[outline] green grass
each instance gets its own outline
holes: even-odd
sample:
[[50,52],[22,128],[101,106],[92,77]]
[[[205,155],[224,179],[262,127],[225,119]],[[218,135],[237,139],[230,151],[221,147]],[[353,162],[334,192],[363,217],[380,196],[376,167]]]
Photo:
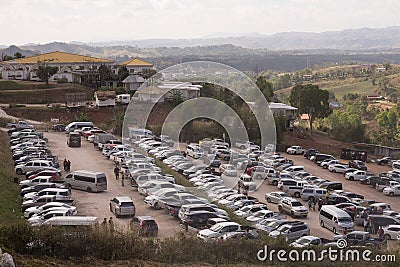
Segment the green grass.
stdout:
[[371,81],[369,80],[367,81],[361,81],[348,84],[339,85],[333,86],[328,85],[326,86],[322,86],[319,88],[324,89],[333,92],[338,100],[342,100],[342,98],[345,94],[350,93],[362,95],[376,95],[379,87],[378,85],[373,85]]
[[173,175],[176,183],[186,187],[193,187],[193,185],[181,174],[173,170],[166,165],[161,161],[157,159],[155,159],[155,162],[157,166],[161,168],[162,172],[162,173],[167,174]]
[[11,157],[11,153],[9,149],[9,139],[6,133],[0,130],[0,147],[2,147],[0,154],[0,224],[12,224],[17,223],[22,221],[21,200],[19,193],[19,188],[18,184],[13,183],[13,178],[16,177],[13,167],[13,161]]

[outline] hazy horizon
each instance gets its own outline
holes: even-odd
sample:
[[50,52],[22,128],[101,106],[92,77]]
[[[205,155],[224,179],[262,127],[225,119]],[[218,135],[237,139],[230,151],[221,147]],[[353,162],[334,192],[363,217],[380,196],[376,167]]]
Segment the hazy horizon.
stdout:
[[121,41],[152,39],[188,39],[210,37],[221,35],[231,35],[238,36],[242,33],[257,33],[265,35],[286,32],[314,32],[339,31],[347,29],[374,28],[383,28],[400,25],[400,19],[397,15],[397,10],[400,10],[400,1],[390,0],[377,1],[365,0],[356,0],[352,1],[296,0],[278,1],[250,0],[245,2],[237,0],[222,0],[217,2],[209,0],[196,1],[192,0],[154,0],[144,1],[104,0],[61,0],[57,1],[43,0],[38,1],[32,0],[0,0],[2,8],[0,12],[0,22],[3,26],[3,32],[0,45],[22,45],[30,43],[40,44],[52,42],[81,42],[85,43],[96,42]]

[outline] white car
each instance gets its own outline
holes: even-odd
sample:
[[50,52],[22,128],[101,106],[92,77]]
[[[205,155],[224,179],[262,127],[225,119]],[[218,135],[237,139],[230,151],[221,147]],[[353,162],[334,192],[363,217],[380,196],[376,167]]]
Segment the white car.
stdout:
[[278,204],[282,199],[286,197],[290,197],[287,193],[279,191],[275,192],[273,192],[267,193],[265,195],[265,199],[266,199],[268,203],[274,203]]
[[72,206],[62,202],[50,202],[46,204],[45,205],[32,207],[29,208],[24,211],[24,218],[29,218],[33,216],[33,215],[46,210],[54,208],[65,208],[70,210],[73,216],[77,214],[77,210],[75,206]]
[[299,248],[303,248],[311,246],[318,246],[322,244],[321,240],[319,237],[311,236],[305,236],[301,237],[289,245],[292,247]]
[[300,155],[304,154],[305,149],[300,146],[292,146],[290,147],[286,150],[287,155],[288,154],[292,154],[295,155],[299,154]]
[[241,229],[240,225],[234,222],[222,222],[216,224],[210,228],[209,229],[205,229],[198,232],[197,237],[204,240],[212,240],[217,238],[228,232],[233,232],[240,231]]
[[247,216],[246,220],[251,223],[256,224],[261,221],[265,219],[273,218],[280,219],[286,219],[286,215],[268,210],[261,210],[248,217]]
[[383,193],[386,195],[393,196],[399,196],[400,194],[400,185],[398,185],[391,187],[387,187],[383,189]]
[[328,165],[328,169],[330,172],[337,173],[342,173],[346,172],[346,171],[348,168],[348,166],[341,164],[330,164]]
[[365,178],[366,177],[366,173],[365,171],[357,170],[358,171],[350,172],[346,173],[345,176],[346,179],[352,181],[358,181],[362,178]]
[[237,174],[236,169],[233,165],[229,164],[222,164],[220,167],[221,172],[225,175],[228,176],[236,176]]
[[337,160],[327,159],[329,160],[325,160],[321,162],[320,167],[325,168],[323,169],[328,169],[328,166],[332,164],[339,164],[339,161]]
[[400,225],[390,225],[382,227],[384,231],[384,238],[390,240],[388,239],[396,240],[397,238],[400,234]]

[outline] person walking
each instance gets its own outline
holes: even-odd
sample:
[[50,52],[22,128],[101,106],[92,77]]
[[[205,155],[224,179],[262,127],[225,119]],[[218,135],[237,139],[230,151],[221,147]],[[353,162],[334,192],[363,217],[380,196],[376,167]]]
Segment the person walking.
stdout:
[[368,230],[369,226],[369,222],[367,218],[368,217],[365,217],[363,223],[365,233],[366,232],[368,232],[369,228]]
[[316,202],[315,197],[312,202],[312,207],[313,211],[316,211]]
[[243,190],[243,196],[244,194],[247,198],[248,194],[248,188],[246,185]]
[[379,229],[377,231],[378,236],[381,240],[382,239],[384,235],[384,231],[382,227],[383,226],[379,226]]
[[107,218],[104,218],[103,223],[102,221],[102,226],[105,227],[107,226]]
[[343,234],[346,235],[347,235],[348,232],[346,227],[345,229],[344,227]]
[[64,158],[63,164],[63,168],[65,172],[67,169],[66,170],[67,166],[67,160],[68,159]]
[[126,172],[123,172],[121,178],[121,186],[125,187],[124,186],[125,174],[125,173]]
[[312,207],[312,202],[310,197],[308,200],[308,208],[310,212]]
[[320,199],[319,197],[318,204],[318,211],[320,211],[322,207],[323,202],[321,197]]
[[120,170],[118,166],[119,165],[115,165],[114,172],[116,180],[119,180],[119,176]]
[[68,173],[71,169],[71,161],[69,160],[67,160],[66,169],[66,170]]
[[114,224],[113,219],[114,218],[110,217],[108,222],[110,230],[113,231],[114,229]]

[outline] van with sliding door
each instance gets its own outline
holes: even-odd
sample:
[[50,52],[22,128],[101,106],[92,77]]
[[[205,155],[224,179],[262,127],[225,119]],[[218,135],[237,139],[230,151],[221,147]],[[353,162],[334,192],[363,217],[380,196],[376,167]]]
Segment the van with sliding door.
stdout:
[[330,230],[335,234],[343,233],[344,229],[345,229],[349,232],[353,231],[354,225],[353,220],[349,214],[343,210],[333,205],[323,205],[320,211],[319,220],[321,226],[326,228]]
[[106,175],[102,172],[96,172],[90,171],[83,170],[79,171],[75,171],[68,174],[65,178],[64,184],[67,188],[71,189],[71,188],[75,189],[82,190],[89,192],[99,192],[107,190],[107,180]]

